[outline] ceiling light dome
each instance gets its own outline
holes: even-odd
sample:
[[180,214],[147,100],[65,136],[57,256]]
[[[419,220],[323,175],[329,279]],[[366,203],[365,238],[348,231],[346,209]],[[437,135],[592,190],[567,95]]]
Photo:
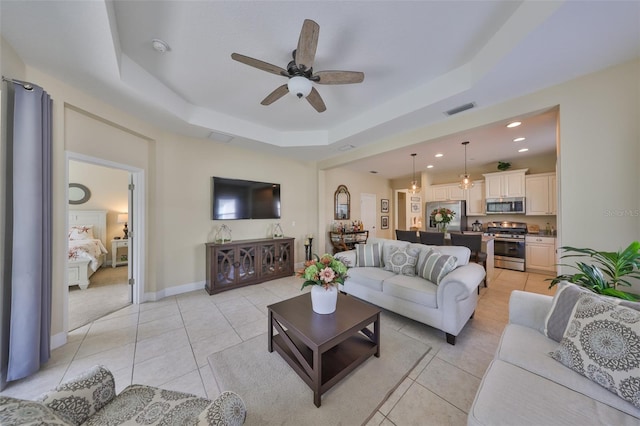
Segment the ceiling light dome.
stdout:
[[312,89],[312,85],[310,80],[304,77],[300,76],[295,76],[290,78],[287,85],[289,92],[298,97],[298,98],[307,97]]

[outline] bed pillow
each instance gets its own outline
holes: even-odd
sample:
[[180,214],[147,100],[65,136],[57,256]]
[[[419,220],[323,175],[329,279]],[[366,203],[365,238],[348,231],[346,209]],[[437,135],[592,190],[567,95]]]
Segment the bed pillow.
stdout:
[[617,304],[595,294],[581,294],[573,309],[568,325],[558,348],[550,354],[553,358],[634,405],[640,409],[640,350],[640,312]]
[[417,266],[417,275],[437,285],[438,285],[445,276],[456,268],[457,264],[457,259],[455,256],[442,254],[435,250],[431,250],[424,258],[424,260]]
[[356,244],[356,266],[361,267],[381,267],[381,260],[380,262],[381,254],[380,246],[377,242],[372,244]]
[[419,251],[408,247],[400,248],[396,247],[391,250],[389,257],[385,261],[384,269],[399,274],[410,276],[415,276],[415,269],[418,257]]
[[[559,284],[553,299],[551,308],[545,319],[544,328],[544,334],[551,339],[560,342],[563,337],[571,316],[573,310],[578,300],[582,295],[587,294],[591,295],[596,294],[589,290],[572,283],[567,282],[563,282]],[[621,299],[617,299],[601,296],[612,303],[621,305],[635,310],[640,311],[640,303],[625,301]]]
[[93,225],[75,225],[70,228],[68,236],[69,240],[87,240],[94,239],[93,230]]

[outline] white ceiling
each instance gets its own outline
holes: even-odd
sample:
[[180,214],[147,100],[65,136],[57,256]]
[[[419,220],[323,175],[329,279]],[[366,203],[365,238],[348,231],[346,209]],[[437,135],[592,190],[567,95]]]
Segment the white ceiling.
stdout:
[[[640,1],[202,1],[22,1],[0,0],[1,34],[26,63],[162,128],[192,136],[218,138],[222,135],[232,138],[229,144],[301,159],[325,159],[341,154],[340,148],[351,145],[357,148],[418,127],[446,120],[444,111],[472,101],[479,109],[578,77],[640,56]],[[286,68],[306,17],[321,25],[314,70],[349,70],[365,72],[364,83],[349,85],[316,85],[328,108],[319,114],[305,101],[289,95],[266,107],[259,102],[287,79],[232,61],[230,54],[236,52]],[[407,175],[411,152],[419,152],[418,168],[426,167],[436,150],[446,154],[436,165],[442,170],[462,167],[464,150],[460,143],[469,139],[468,156],[478,162],[495,162],[514,150],[513,131],[505,132],[503,122],[491,126],[356,162],[347,167],[363,171],[375,170],[389,178]],[[531,156],[555,150],[555,112],[526,118],[520,129]],[[163,39],[171,49],[162,55],[151,48],[151,39]]]

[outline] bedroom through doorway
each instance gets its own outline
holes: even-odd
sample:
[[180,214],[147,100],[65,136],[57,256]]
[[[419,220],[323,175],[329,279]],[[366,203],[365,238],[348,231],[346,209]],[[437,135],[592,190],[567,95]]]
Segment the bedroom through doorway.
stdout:
[[70,331],[90,323],[102,317],[132,304],[132,287],[129,283],[131,253],[128,235],[130,206],[129,187],[131,180],[131,173],[126,170],[69,158],[68,167],[69,194],[68,199],[69,224],[68,290],[68,330]]

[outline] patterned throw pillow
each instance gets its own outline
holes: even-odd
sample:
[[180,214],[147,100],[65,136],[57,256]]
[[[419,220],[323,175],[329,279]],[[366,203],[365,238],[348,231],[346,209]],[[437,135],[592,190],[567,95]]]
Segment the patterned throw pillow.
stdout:
[[581,294],[572,312],[571,318],[558,348],[550,354],[553,358],[627,401],[640,409],[640,312],[611,302],[595,294]]
[[456,268],[457,264],[457,259],[455,256],[442,254],[432,249],[424,258],[420,265],[418,265],[417,274],[423,278],[437,285],[439,284],[446,275]]
[[377,242],[373,244],[356,244],[356,266],[361,267],[380,267],[381,265],[380,259],[381,255],[380,250],[380,246]]
[[385,266],[384,269],[396,273],[408,276],[415,276],[415,267],[417,262],[419,251],[415,249],[407,248],[397,248],[392,249],[388,258],[385,262]]
[[83,240],[94,239],[93,230],[93,225],[75,225],[70,228],[68,235],[68,240]]
[[[572,283],[564,282],[559,284],[553,299],[552,306],[545,320],[545,325],[544,334],[551,339],[560,342],[563,337],[576,303],[581,296],[585,294],[595,294],[589,290]],[[634,309],[640,311],[640,303],[625,301],[621,299],[615,299],[601,296],[610,302]]]

